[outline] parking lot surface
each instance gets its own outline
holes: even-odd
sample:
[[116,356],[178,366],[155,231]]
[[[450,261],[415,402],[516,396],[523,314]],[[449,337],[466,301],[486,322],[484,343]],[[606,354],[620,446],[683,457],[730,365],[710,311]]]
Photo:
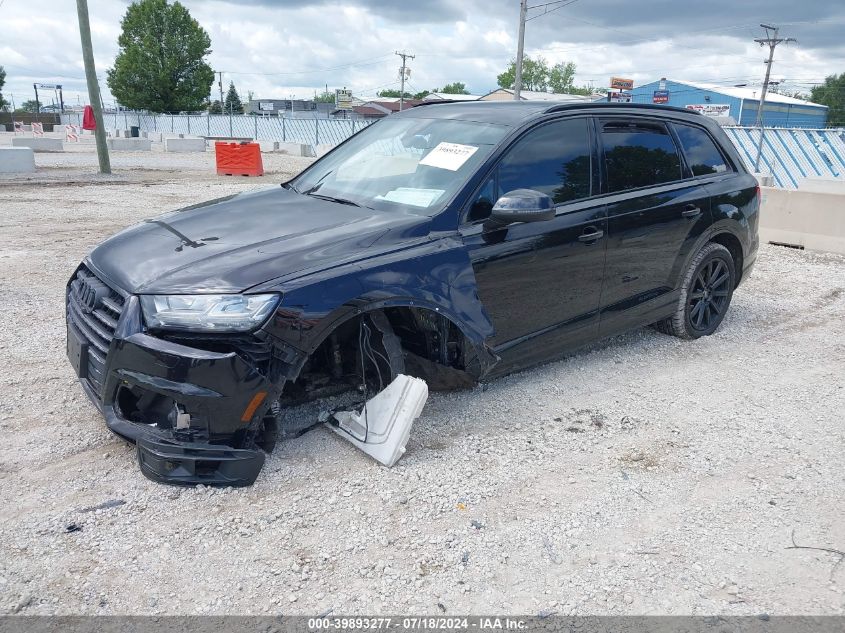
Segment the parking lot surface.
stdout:
[[753,276],[737,291],[724,325],[711,337],[687,343],[645,328],[601,343],[566,359],[455,394],[432,394],[412,432],[406,456],[392,470],[382,467],[322,427],[277,447],[254,486],[246,489],[183,489],[157,485],[139,474],[133,448],[111,434],[74,379],[64,352],[64,284],[82,257],[103,238],[141,219],[203,200],[280,182],[303,168],[310,160],[266,154],[264,179],[216,177],[211,154],[169,156],[161,152],[113,154],[114,176],[94,176],[91,147],[37,156],[38,174],[0,180],[0,282],[4,318],[0,333],[0,613],[75,614],[507,613],[614,614],[845,614],[845,565],[838,554],[800,547],[845,549],[845,258],[764,245]]

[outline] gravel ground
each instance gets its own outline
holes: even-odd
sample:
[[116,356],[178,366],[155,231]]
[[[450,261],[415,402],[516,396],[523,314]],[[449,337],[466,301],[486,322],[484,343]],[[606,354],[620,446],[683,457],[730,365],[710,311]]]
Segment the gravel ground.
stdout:
[[112,436],[74,379],[64,354],[63,285],[90,247],[120,228],[161,211],[281,180],[309,161],[265,154],[268,176],[261,181],[213,176],[213,155],[113,154],[116,173],[107,178],[90,175],[96,159],[88,146],[63,154],[38,154],[36,178],[0,181],[0,282],[7,325],[0,330],[0,350],[6,370],[0,376],[0,614],[267,614],[364,613],[759,614],[845,614],[845,566],[833,552],[787,548],[793,544],[845,550],[843,424],[845,401],[845,258],[765,246],[754,274],[738,291],[725,323],[714,336],[687,343],[644,329],[604,342],[577,355],[458,394],[433,394],[413,430],[407,454],[394,469],[382,468],[328,430],[318,429],[276,448],[255,486],[247,489],[179,489],[154,484],[139,473],[132,448]]

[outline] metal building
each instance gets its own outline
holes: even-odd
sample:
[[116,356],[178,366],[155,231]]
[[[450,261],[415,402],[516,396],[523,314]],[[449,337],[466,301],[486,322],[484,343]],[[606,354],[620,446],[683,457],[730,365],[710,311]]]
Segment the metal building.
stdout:
[[[634,103],[660,103],[681,107],[690,107],[710,115],[730,119],[732,123],[742,126],[755,126],[761,88],[717,86],[712,84],[685,82],[662,79],[635,88],[631,91]],[[766,127],[821,128],[826,127],[828,110],[827,106],[817,104],[770,92],[766,96],[763,113],[763,122]]]

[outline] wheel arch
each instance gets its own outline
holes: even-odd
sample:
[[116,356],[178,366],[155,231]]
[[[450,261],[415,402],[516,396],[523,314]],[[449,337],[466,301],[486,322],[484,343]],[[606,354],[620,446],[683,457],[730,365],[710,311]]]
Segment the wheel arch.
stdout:
[[742,279],[744,258],[742,244],[738,238],[732,233],[727,231],[723,231],[715,234],[709,238],[708,242],[716,243],[721,245],[728,249],[734,262],[735,274],[735,289]]
[[392,325],[396,324],[398,314],[403,310],[416,310],[445,319],[459,333],[466,344],[471,346],[479,362],[481,370],[479,378],[487,374],[498,361],[498,357],[485,344],[485,337],[462,319],[454,311],[444,308],[441,304],[417,298],[405,297],[394,297],[389,299],[369,300],[361,300],[340,307],[325,319],[326,326],[309,339],[306,353],[312,354],[334,333],[351,321],[377,311],[385,312]]

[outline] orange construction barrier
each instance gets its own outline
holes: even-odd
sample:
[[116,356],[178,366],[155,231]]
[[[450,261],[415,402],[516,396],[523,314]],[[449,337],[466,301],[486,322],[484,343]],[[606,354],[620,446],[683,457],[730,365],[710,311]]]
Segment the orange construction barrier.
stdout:
[[217,175],[264,176],[264,169],[259,144],[251,142],[215,142],[215,148]]

